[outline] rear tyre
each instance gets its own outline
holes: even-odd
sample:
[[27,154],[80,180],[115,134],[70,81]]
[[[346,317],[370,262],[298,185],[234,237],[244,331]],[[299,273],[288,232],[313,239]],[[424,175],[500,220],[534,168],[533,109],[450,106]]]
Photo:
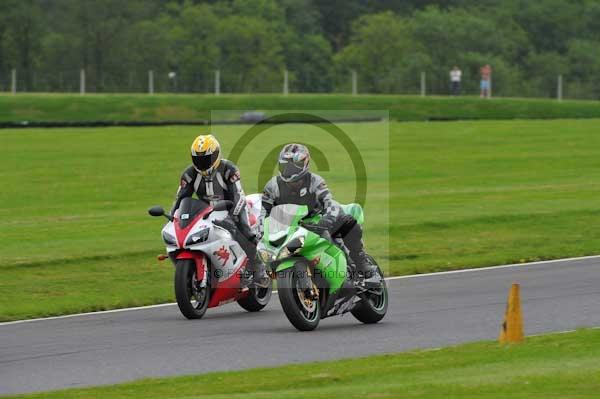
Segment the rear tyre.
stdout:
[[251,287],[249,290],[249,295],[244,298],[238,300],[237,303],[244,309],[249,312],[257,312],[263,309],[268,303],[271,297],[272,291],[272,283],[270,286],[265,288],[257,287]]
[[277,273],[278,295],[281,305],[287,318],[294,327],[301,331],[309,331],[313,330],[318,326],[321,316],[321,311],[318,299],[308,300],[304,297],[303,291],[299,287],[299,278],[295,268],[291,268]]
[[[388,304],[388,294],[386,282],[383,278],[384,276],[379,266],[377,266],[378,272],[382,279],[382,285],[380,293],[370,292],[364,294],[362,299],[351,312],[354,317],[361,322],[367,324],[373,324],[378,322],[383,319],[387,312]],[[373,258],[369,256],[370,259],[375,265],[376,263]]]
[[[203,317],[207,309],[210,298],[210,279],[206,278],[206,283],[203,287],[198,280],[196,274],[196,266],[194,260],[188,259],[177,260],[175,269],[174,284],[175,293],[178,306],[182,314],[189,319],[199,319]],[[206,270],[205,275],[210,276],[209,270]]]

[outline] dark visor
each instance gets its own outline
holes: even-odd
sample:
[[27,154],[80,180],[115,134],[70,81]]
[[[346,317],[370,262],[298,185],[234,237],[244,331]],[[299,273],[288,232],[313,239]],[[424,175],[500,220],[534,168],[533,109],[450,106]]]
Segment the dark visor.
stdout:
[[218,158],[219,154],[218,150],[213,153],[206,155],[202,155],[192,156],[193,163],[197,169],[203,171],[207,170],[212,167]]
[[290,178],[300,173],[304,170],[304,161],[297,161],[295,162],[291,161],[283,162],[279,161],[279,170],[281,174],[284,178]]

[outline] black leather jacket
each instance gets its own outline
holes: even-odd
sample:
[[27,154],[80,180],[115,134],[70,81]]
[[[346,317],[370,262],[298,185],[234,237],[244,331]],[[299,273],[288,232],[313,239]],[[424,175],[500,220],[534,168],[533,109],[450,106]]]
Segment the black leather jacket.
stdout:
[[269,216],[272,208],[277,205],[286,204],[290,204],[307,205],[309,210],[309,216],[320,214],[324,216],[324,219],[336,219],[343,213],[339,205],[333,198],[324,179],[319,175],[308,172],[297,181],[289,183],[284,182],[279,176],[273,177],[266,185],[263,191],[262,197],[261,226],[264,218]]
[[231,215],[236,223],[241,229],[243,234],[249,237],[253,235],[249,222],[244,191],[241,184],[239,169],[230,161],[222,159],[217,167],[210,176],[203,176],[191,165],[182,173],[179,188],[171,212],[172,215],[180,204],[183,198],[190,197],[195,193],[198,198],[212,205],[221,200],[228,200],[234,203],[231,211]]

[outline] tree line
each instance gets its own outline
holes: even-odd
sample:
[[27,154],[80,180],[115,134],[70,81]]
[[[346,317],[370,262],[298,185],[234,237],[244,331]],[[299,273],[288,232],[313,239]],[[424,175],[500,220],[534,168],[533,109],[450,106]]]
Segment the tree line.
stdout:
[[222,92],[277,92],[281,90],[284,69],[289,70],[289,89],[294,92],[342,92],[351,90],[350,70],[357,71],[359,91],[375,93],[414,93],[418,91],[420,72],[426,72],[428,92],[448,93],[448,72],[456,64],[463,70],[463,87],[466,92],[477,93],[479,66],[489,63],[493,69],[494,94],[509,96],[555,96],[557,75],[564,75],[566,97],[598,98],[600,94],[600,2],[593,0],[287,0],[226,0],[204,1],[180,0],[0,0],[0,90],[7,90],[12,68],[17,69],[19,89],[29,91],[78,91],[80,69],[85,69],[88,90],[102,92],[147,90],[148,70],[154,71],[156,91],[211,92],[214,87],[214,70],[220,70]]

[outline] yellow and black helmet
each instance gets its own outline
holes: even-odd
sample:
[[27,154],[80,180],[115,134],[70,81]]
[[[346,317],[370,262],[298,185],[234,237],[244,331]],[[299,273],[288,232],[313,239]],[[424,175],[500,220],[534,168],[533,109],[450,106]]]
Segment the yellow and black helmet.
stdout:
[[209,175],[219,166],[221,159],[221,153],[220,144],[213,135],[199,135],[193,142],[191,146],[191,157],[195,169],[204,176]]

